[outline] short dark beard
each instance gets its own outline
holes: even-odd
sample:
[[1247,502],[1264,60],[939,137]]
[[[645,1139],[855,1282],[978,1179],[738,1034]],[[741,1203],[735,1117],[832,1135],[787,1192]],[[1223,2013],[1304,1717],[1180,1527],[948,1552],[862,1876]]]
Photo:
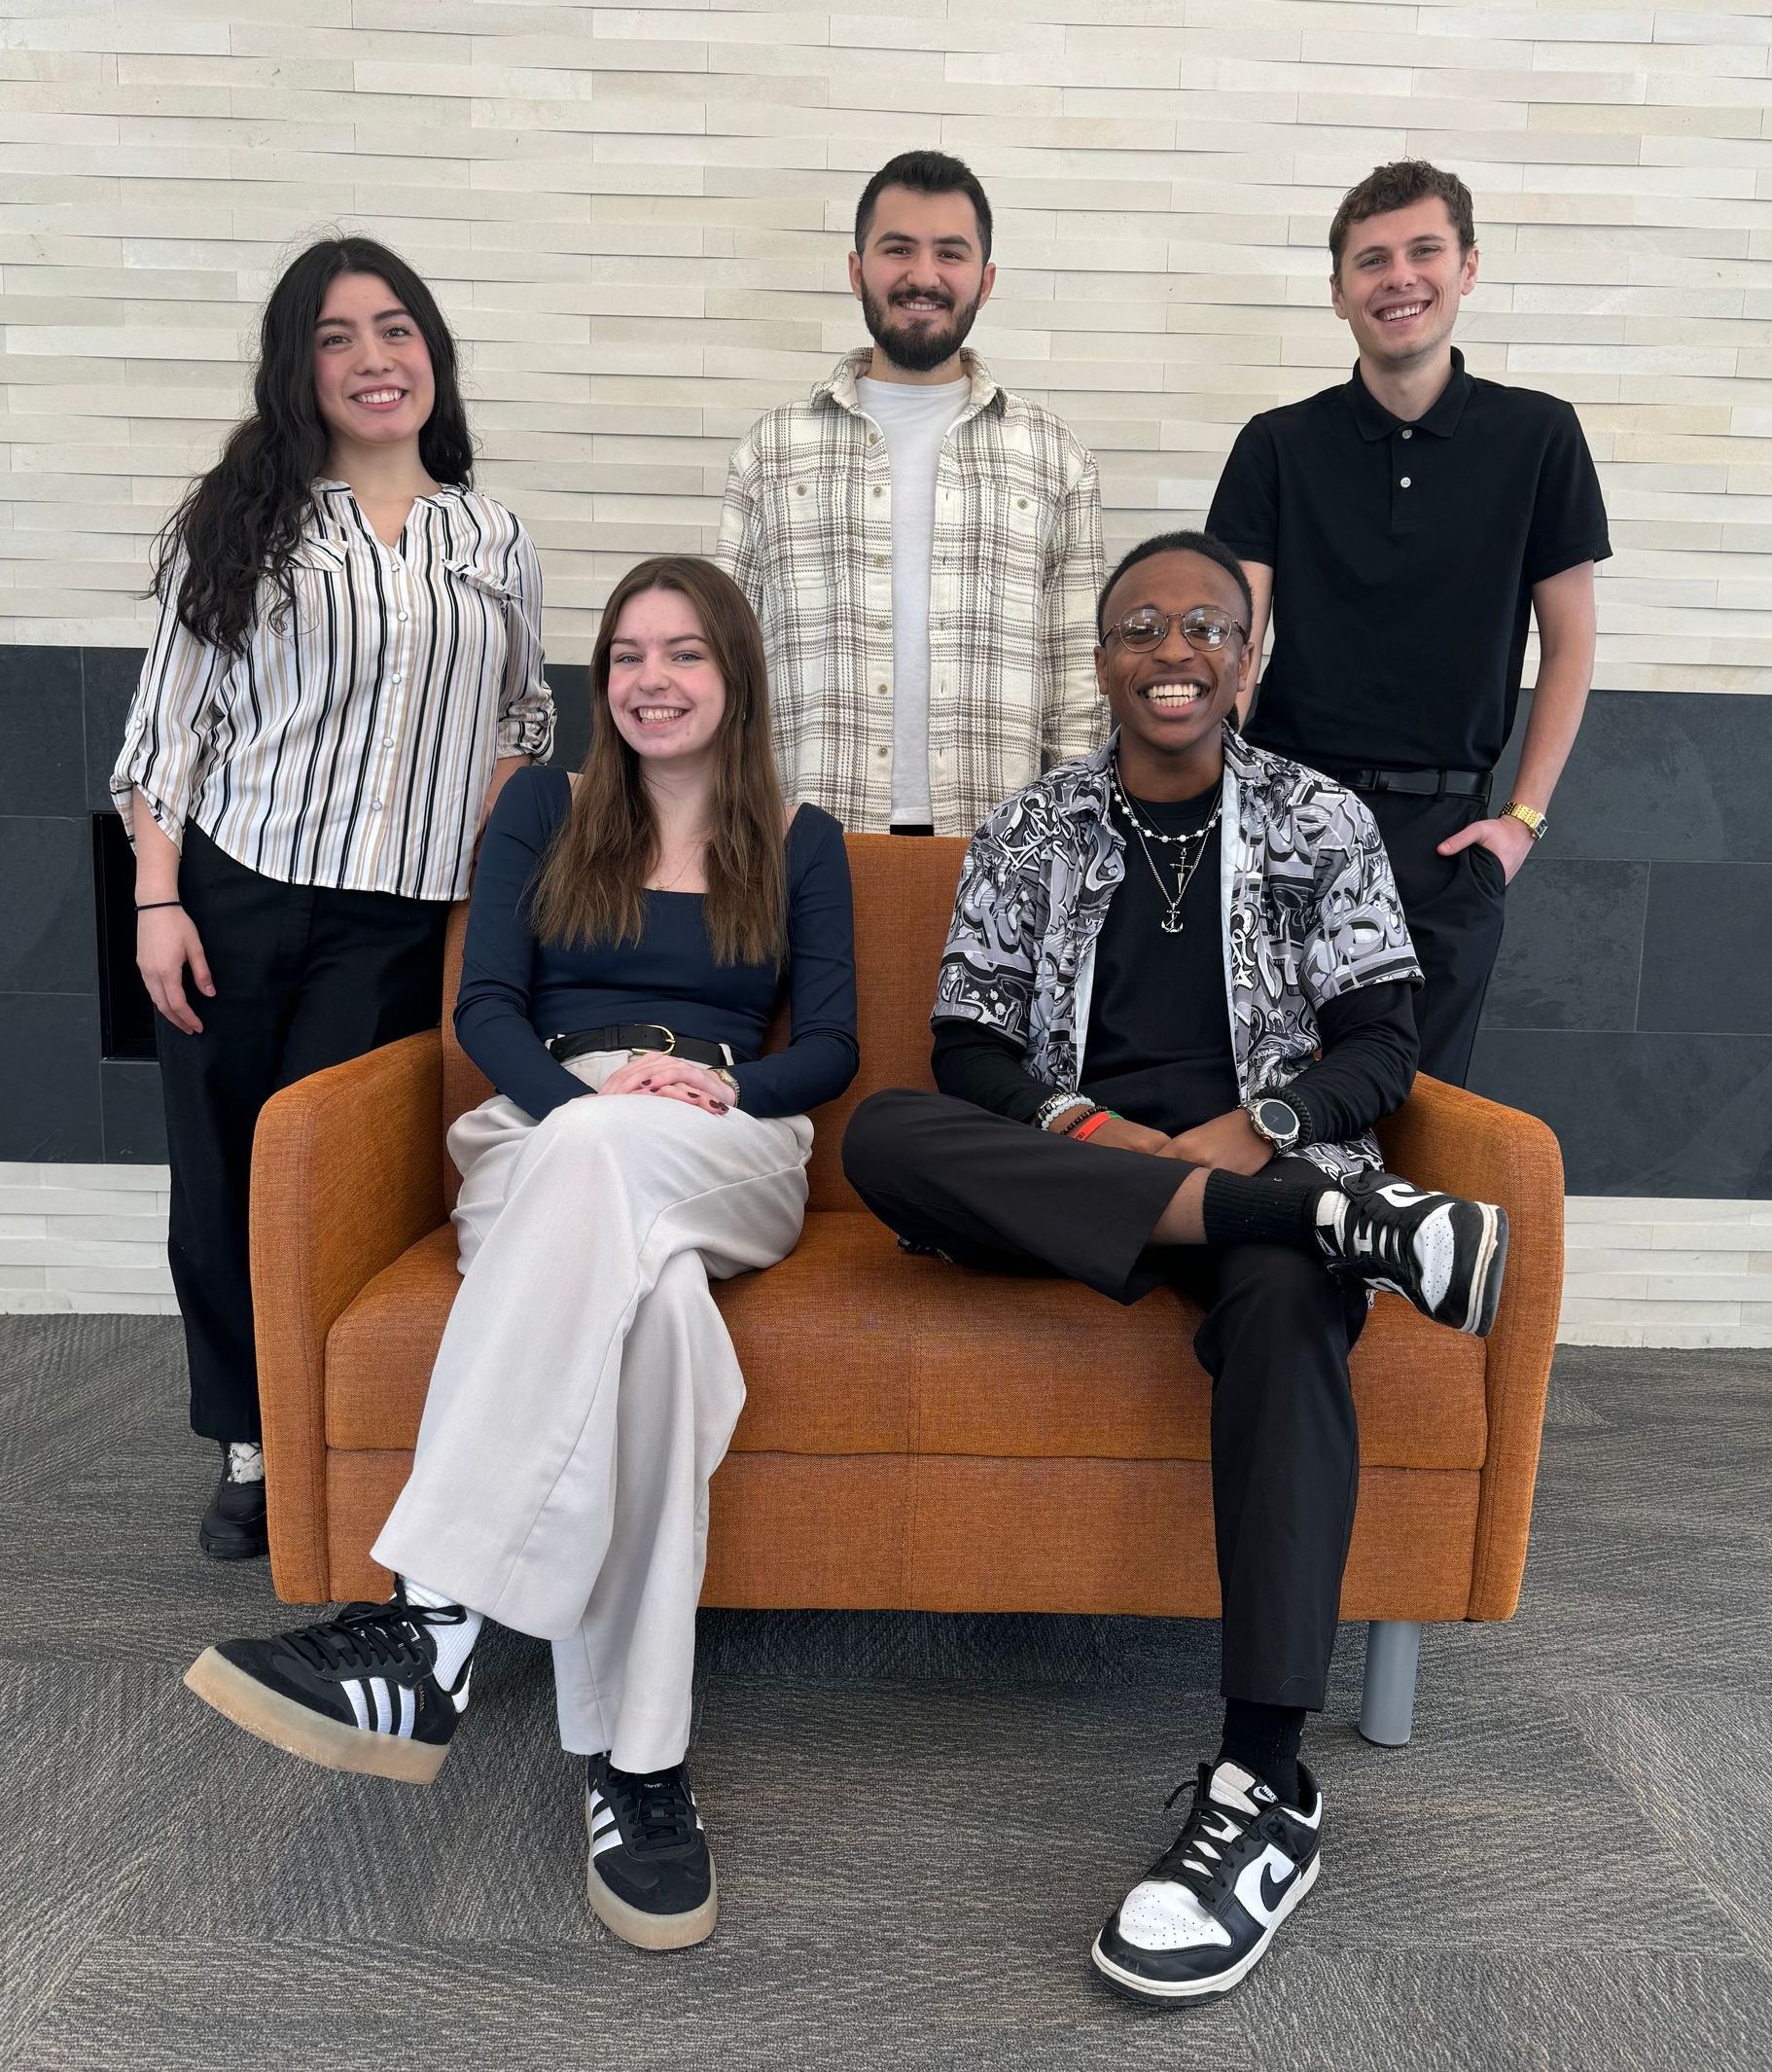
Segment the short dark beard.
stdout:
[[944,328],[921,327],[909,332],[895,332],[887,327],[887,307],[864,286],[861,299],[865,322],[872,340],[894,366],[906,374],[926,374],[934,371],[959,351],[975,323],[978,308],[977,298],[963,308],[949,310],[949,323]]

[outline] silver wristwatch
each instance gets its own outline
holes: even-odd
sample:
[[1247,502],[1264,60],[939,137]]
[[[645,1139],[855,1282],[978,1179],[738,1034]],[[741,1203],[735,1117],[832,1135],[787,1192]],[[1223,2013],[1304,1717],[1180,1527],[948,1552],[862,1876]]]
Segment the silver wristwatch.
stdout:
[[1283,1155],[1296,1147],[1303,1136],[1302,1122],[1296,1110],[1282,1098],[1270,1094],[1255,1097],[1244,1106],[1255,1132]]

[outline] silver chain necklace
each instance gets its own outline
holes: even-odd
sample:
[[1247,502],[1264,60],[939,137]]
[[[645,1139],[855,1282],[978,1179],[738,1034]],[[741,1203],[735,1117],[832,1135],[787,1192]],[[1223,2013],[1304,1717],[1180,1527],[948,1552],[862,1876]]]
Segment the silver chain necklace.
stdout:
[[[1178,936],[1185,928],[1181,911],[1187,889],[1203,859],[1209,839],[1220,818],[1223,803],[1223,784],[1208,819],[1200,829],[1190,834],[1169,835],[1153,827],[1147,830],[1134,809],[1118,776],[1116,764],[1110,762],[1109,772],[1114,793],[1136,837],[1166,911],[1160,925],[1163,933]],[[1176,890],[1172,899],[1146,839],[1148,834],[1165,845],[1179,847],[1184,854],[1176,867]]]

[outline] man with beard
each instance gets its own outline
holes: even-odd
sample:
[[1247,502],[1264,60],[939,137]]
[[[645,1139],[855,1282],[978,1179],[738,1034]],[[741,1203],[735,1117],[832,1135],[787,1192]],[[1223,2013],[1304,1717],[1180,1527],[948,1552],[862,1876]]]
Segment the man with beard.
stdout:
[[870,179],[859,201],[848,277],[874,345],[848,354],[805,401],[766,412],[735,450],[728,471],[718,555],[754,606],[765,636],[777,752],[789,800],[816,803],[852,831],[970,834],[990,807],[1048,768],[1093,748],[1102,731],[1093,674],[1093,604],[1101,574],[1099,493],[1094,459],[1052,413],[1001,388],[964,343],[994,284],[990,207],[976,177],[958,159],[926,150],[898,156]]

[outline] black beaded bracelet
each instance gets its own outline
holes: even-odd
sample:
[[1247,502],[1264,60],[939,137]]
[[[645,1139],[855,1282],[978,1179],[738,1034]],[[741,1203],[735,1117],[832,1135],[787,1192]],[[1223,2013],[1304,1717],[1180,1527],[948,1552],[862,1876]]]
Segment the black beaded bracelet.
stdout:
[[135,910],[138,913],[171,908],[182,908],[182,900],[176,900],[136,905]]

